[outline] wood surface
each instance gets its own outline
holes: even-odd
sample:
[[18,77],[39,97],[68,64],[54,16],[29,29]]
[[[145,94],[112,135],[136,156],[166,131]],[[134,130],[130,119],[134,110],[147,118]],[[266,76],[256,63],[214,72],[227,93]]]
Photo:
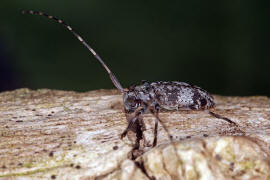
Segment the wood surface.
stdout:
[[[120,135],[126,127],[127,123],[122,104],[122,96],[115,90],[101,90],[82,93],[77,92],[42,89],[38,90],[18,89],[18,90],[0,93],[0,179],[131,179],[270,179],[270,98],[261,96],[245,97],[230,97],[214,96],[217,104],[214,112],[229,118],[238,124],[238,128],[224,121],[213,117],[203,111],[164,111],[160,112],[160,118],[173,136],[173,142],[169,141],[167,134],[159,123],[157,148],[146,146],[141,149],[142,153],[135,161],[130,159],[135,137],[135,133],[130,132],[122,141]],[[146,127],[144,145],[151,145],[153,138],[154,117],[149,113],[144,115],[144,120]]]

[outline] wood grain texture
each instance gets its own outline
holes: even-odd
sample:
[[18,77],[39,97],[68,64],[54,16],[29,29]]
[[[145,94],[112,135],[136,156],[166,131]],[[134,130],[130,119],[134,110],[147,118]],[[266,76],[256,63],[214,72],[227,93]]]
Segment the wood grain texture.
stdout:
[[[227,97],[215,96],[217,106],[214,111],[231,119],[238,124],[239,128],[234,127],[226,122],[212,117],[203,111],[165,111],[160,113],[160,117],[173,136],[174,144],[170,143],[163,128],[159,126],[158,144],[156,148],[147,147],[143,148],[144,154],[134,161],[128,159],[132,148],[134,133],[129,133],[127,137],[120,141],[120,135],[127,125],[126,118],[122,108],[122,99],[121,94],[114,90],[101,90],[82,93],[43,89],[34,91],[27,89],[19,89],[14,91],[0,93],[0,178],[7,179],[18,179],[22,178],[31,179],[93,179],[97,178],[104,179],[148,179],[152,177],[168,179],[198,179],[204,177],[209,179],[214,178],[240,179],[244,177],[253,177],[269,178],[270,132],[270,99],[266,97]],[[150,114],[146,114],[143,119],[146,124],[145,136],[147,143],[151,144],[153,137],[154,117]],[[202,172],[207,172],[202,177]]]

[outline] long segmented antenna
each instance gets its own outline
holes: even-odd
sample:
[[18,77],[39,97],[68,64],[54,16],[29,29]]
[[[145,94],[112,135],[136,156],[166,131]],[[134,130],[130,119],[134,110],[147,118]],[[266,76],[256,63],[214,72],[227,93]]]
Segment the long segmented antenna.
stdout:
[[85,42],[83,38],[74,31],[71,27],[63,21],[62,20],[55,17],[39,11],[27,10],[29,11],[22,11],[23,14],[27,14],[38,15],[43,16],[56,21],[57,23],[61,24],[65,27],[71,32],[72,32],[75,37],[88,49],[101,64],[105,69],[108,73],[110,77],[110,78],[117,89],[119,89],[122,93],[124,92],[123,88],[120,83],[116,77],[111,71],[98,54]]

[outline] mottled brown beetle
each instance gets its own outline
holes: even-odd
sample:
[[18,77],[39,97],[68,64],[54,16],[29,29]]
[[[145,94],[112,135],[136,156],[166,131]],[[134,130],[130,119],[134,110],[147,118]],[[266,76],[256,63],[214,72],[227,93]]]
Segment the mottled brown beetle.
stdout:
[[128,121],[128,126],[121,135],[121,138],[125,137],[128,131],[132,129],[135,123],[140,126],[138,123],[140,116],[148,111],[152,113],[155,117],[154,138],[152,146],[156,146],[157,142],[157,137],[158,121],[162,124],[168,135],[172,142],[172,137],[166,128],[163,124],[159,117],[159,113],[161,108],[169,110],[205,110],[211,115],[219,119],[222,119],[234,125],[238,125],[236,123],[227,118],[210,111],[207,109],[213,108],[215,104],[213,97],[206,91],[199,87],[188,84],[184,82],[154,82],[150,83],[146,81],[142,81],[141,85],[131,86],[127,90],[123,89],[120,83],[115,76],[96,52],[84,41],[82,37],[77,34],[71,27],[63,21],[53,16],[48,15],[42,12],[29,10],[30,11],[23,11],[23,14],[34,14],[44,16],[57,22],[65,26],[68,30],[72,32],[77,39],[92,53],[105,69],[109,75],[115,87],[122,93],[123,97],[123,102],[126,113],[135,113],[134,117]]

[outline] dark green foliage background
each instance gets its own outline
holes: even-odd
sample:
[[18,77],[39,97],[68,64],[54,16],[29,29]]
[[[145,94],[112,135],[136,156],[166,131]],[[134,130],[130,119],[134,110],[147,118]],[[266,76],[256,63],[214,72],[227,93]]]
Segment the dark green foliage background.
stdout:
[[214,0],[204,1],[197,0],[183,1],[176,0],[168,1],[149,0],[143,1],[120,1],[99,0],[77,1],[59,0],[55,1],[49,0],[45,1],[37,0],[12,0],[1,2],[0,10],[0,63],[2,63],[0,91],[23,87],[27,87],[32,89],[45,88],[80,91],[86,91],[104,88],[114,88],[107,74],[90,53],[79,42],[71,33],[61,26],[43,17],[27,15],[22,15],[20,10],[39,10],[63,19],[75,29],[101,56],[125,87],[142,80],[157,81],[165,81],[174,80],[187,82],[200,86],[214,94],[229,95],[265,95],[270,96],[270,47],[269,36],[270,30],[269,1],[235,0],[218,1]]

